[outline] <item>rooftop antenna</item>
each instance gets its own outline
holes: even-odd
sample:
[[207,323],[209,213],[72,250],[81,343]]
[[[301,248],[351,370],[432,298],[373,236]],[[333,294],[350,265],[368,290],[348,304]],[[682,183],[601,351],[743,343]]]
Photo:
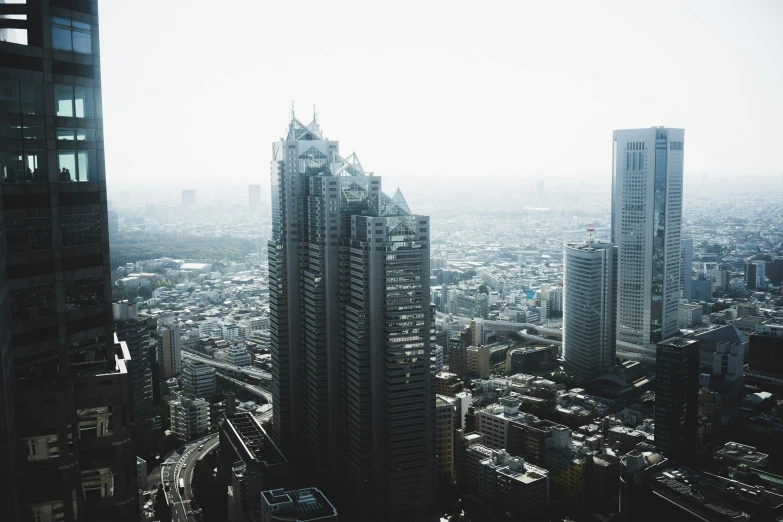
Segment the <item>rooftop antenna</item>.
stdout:
[[588,244],[592,245],[594,241],[593,234],[595,232],[595,228],[594,223],[588,223],[587,226],[588,238],[587,243],[588,241]]
[[313,121],[317,123],[317,117],[316,106],[314,103],[313,108]]
[[290,113],[290,118],[291,122],[293,122],[295,118],[294,105],[294,101],[292,100],[291,108]]

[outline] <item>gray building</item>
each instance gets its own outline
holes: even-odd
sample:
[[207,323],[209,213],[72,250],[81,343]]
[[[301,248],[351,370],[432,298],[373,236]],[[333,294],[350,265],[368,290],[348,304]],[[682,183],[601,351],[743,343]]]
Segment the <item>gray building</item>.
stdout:
[[115,341],[112,313],[100,62],[98,2],[93,0],[31,0],[0,4],[1,60],[0,74],[0,466],[4,477],[0,495],[0,520],[42,520],[44,516],[67,520],[138,520],[136,465],[131,440],[129,353],[126,344]]
[[195,206],[196,202],[196,190],[191,189],[182,190],[182,206],[186,207]]
[[150,331],[156,329],[156,318],[139,317],[136,303],[125,302],[113,302],[113,310],[117,335],[118,339],[126,343],[131,357],[130,369],[133,410],[132,417],[132,435],[136,454],[145,456],[156,450],[161,436],[161,420],[153,400],[153,383],[152,368],[154,356],[154,343],[150,337]]
[[337,522],[338,518],[336,510],[322,492],[315,488],[306,488],[289,491],[278,489],[261,492],[261,522]]
[[216,372],[215,368],[202,362],[196,362],[188,364],[182,372],[181,381],[184,396],[191,398],[200,398],[210,400],[214,394],[216,389]]
[[255,212],[259,210],[261,206],[261,185],[249,185],[248,188],[249,204],[249,208],[251,212]]
[[567,371],[579,379],[588,381],[596,378],[607,372],[615,360],[615,324],[616,316],[615,291],[617,267],[617,249],[611,243],[589,240],[584,243],[567,243],[564,248],[563,335],[563,354]]
[[617,353],[619,357],[650,362],[655,360],[657,343],[678,333],[678,310],[680,287],[684,130],[653,126],[647,129],[615,130],[613,142],[613,170],[611,242],[618,247],[617,303]]
[[433,463],[432,438],[434,426],[435,397],[430,369],[429,246],[429,218],[412,214],[399,190],[392,198],[381,192],[381,179],[364,170],[356,155],[340,157],[337,142],[324,139],[317,121],[304,125],[292,115],[287,138],[273,144],[272,177],[272,238],[269,243],[270,299],[270,321],[273,386],[273,437],[294,465],[322,476],[345,477],[353,493],[355,516],[365,520],[420,520],[432,509]]
[[693,238],[688,238],[681,241],[681,258],[680,281],[680,297],[686,299],[690,299],[691,293],[693,250]]

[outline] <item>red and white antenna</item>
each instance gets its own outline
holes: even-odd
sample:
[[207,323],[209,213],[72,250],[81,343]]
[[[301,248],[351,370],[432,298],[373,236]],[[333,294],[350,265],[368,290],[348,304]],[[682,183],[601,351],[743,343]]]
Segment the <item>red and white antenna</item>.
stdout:
[[588,223],[587,226],[588,239],[588,243],[592,244],[594,239],[593,236],[595,229],[594,223]]

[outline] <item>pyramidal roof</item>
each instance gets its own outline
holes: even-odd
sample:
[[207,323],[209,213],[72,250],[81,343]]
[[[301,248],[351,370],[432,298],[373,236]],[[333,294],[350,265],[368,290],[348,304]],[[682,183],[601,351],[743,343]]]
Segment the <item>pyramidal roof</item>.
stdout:
[[391,199],[393,204],[398,206],[398,207],[406,212],[406,213],[411,214],[411,211],[404,197],[399,188],[398,188],[394,194]]

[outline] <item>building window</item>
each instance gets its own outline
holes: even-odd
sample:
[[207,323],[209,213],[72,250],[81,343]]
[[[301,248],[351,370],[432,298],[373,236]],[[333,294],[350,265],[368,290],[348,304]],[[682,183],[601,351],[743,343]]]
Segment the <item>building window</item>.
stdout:
[[63,509],[63,502],[58,501],[56,502],[37,503],[31,506],[32,510],[32,518],[33,522],[57,522],[65,520],[65,515]]
[[49,218],[32,218],[28,219],[19,219],[6,221],[6,237],[8,253],[22,253],[46,250],[51,248],[51,226]]
[[77,410],[79,439],[87,439],[108,436],[113,434],[113,415],[111,406],[103,406],[101,407],[82,409]]
[[21,439],[22,443],[27,449],[27,461],[38,461],[59,458],[59,441],[56,433],[33,437],[26,437]]
[[13,321],[17,322],[40,318],[54,314],[56,311],[56,301],[54,284],[50,283],[11,291],[11,312]]
[[56,115],[63,117],[94,118],[94,102],[93,89],[88,87],[55,84],[54,89],[56,111]]
[[97,164],[95,151],[58,151],[58,169],[59,167],[58,181],[63,182],[74,182],[97,181]]
[[82,472],[82,486],[84,498],[88,500],[91,499],[110,497],[114,496],[114,475],[111,468],[101,468]]
[[62,217],[62,241],[63,247],[70,247],[101,243],[102,239],[101,234],[101,227],[100,214],[95,213],[89,214],[80,214],[65,216]]
[[86,54],[91,54],[91,28],[90,24],[80,22],[61,18],[52,17],[52,45],[54,49],[69,51]]
[[104,281],[102,275],[97,275],[84,278],[67,281],[65,283],[66,305],[66,310],[76,310],[102,304],[104,303]]
[[0,152],[0,175],[2,183],[23,183],[46,182],[48,178],[45,166],[45,151],[41,150],[4,150]]
[[[27,21],[27,14],[0,14],[0,42],[5,42],[23,45],[28,45],[28,36],[26,28],[16,27],[4,27],[8,25],[16,25],[20,22],[11,22],[11,20]],[[18,3],[4,0],[2,3]]]
[[57,140],[76,141],[95,141],[96,132],[95,129],[90,129],[59,127],[61,128],[57,128]]

